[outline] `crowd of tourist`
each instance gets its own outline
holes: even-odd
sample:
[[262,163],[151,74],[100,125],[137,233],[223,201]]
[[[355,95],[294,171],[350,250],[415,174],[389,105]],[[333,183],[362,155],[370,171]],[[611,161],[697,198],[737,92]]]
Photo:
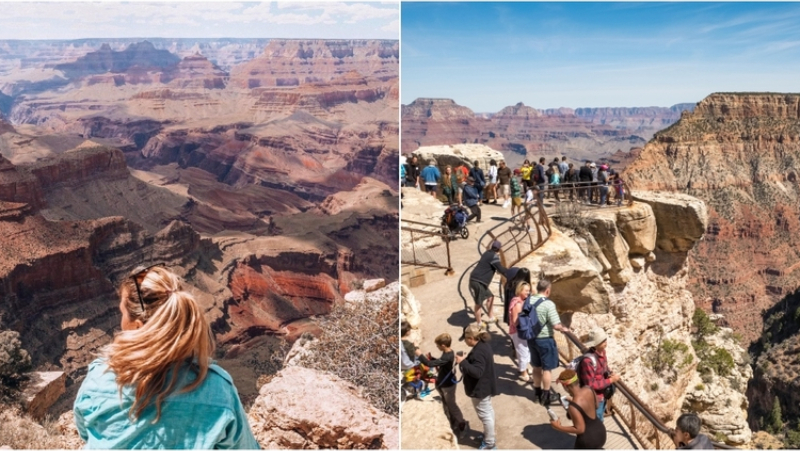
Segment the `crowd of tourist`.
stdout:
[[[498,423],[492,398],[498,394],[498,375],[505,372],[496,369],[495,352],[491,344],[494,337],[490,326],[500,320],[492,315],[496,296],[490,288],[492,280],[499,274],[505,282],[501,287],[503,294],[503,320],[506,324],[516,371],[521,382],[532,387],[524,392],[534,406],[547,410],[553,430],[575,435],[574,449],[600,449],[606,445],[607,433],[604,420],[610,408],[608,402],[615,394],[620,377],[609,368],[607,356],[608,336],[603,328],[595,327],[579,338],[586,352],[562,367],[555,333],[573,333],[562,323],[555,304],[550,298],[553,288],[550,282],[543,278],[532,284],[530,270],[526,268],[504,268],[498,255],[503,244],[495,239],[482,255],[469,275],[469,290],[473,300],[472,312],[475,321],[464,328],[463,340],[470,349],[469,354],[454,353],[450,334],[438,335],[434,343],[442,355],[438,358],[427,356],[408,341],[404,341],[403,359],[407,372],[417,362],[439,370],[433,386],[440,395],[454,433],[461,439],[470,428],[456,402],[459,381],[463,382],[463,394],[469,399],[482,426],[479,449],[497,449],[496,427]],[[713,449],[713,445],[707,436],[700,434],[700,420],[695,414],[684,414],[678,418],[675,429],[669,432],[677,449]],[[560,407],[572,424],[564,424],[554,410]],[[562,386],[567,396],[561,395],[551,386],[555,382]],[[405,322],[401,327],[404,335],[410,328]]]
[[426,192],[451,206],[465,207],[469,212],[469,221],[482,222],[481,206],[487,204],[498,205],[505,209],[510,207],[512,216],[523,211],[523,204],[543,203],[552,197],[554,203],[575,202],[604,208],[610,205],[621,206],[626,197],[625,186],[620,174],[606,164],[597,164],[589,159],[578,167],[564,156],[548,163],[544,157],[533,163],[526,159],[520,167],[512,169],[503,161],[490,160],[486,169],[477,159],[468,166],[463,160],[455,166],[445,165],[441,170],[434,158],[422,163],[416,155],[402,158],[400,169],[400,184],[405,187],[415,187]]

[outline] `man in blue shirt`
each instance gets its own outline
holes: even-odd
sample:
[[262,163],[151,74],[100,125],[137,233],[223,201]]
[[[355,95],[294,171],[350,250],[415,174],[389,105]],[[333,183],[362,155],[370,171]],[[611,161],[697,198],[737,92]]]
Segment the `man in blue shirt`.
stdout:
[[437,186],[441,176],[439,169],[436,166],[435,160],[431,159],[428,166],[423,169],[420,174],[421,179],[424,181],[426,192],[430,193],[430,195],[434,197],[436,196]]

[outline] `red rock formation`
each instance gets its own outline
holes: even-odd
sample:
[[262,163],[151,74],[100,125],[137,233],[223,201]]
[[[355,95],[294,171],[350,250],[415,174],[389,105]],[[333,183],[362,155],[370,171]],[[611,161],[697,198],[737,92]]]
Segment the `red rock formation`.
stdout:
[[798,251],[800,228],[798,203],[800,188],[797,183],[796,162],[800,157],[800,96],[792,94],[713,94],[700,102],[693,113],[685,113],[679,122],[657,134],[625,172],[624,177],[636,189],[680,190],[701,198],[708,204],[710,216],[707,236],[690,255],[695,282],[689,285],[699,305],[709,311],[714,308],[724,315],[726,323],[745,336],[748,341],[758,339],[762,330],[761,313],[800,285],[800,255]]
[[364,76],[386,79],[396,78],[398,74],[399,41],[359,40],[294,40],[272,39],[259,57],[232,69],[230,81],[232,86],[247,89],[262,87],[277,86],[289,87],[318,82],[326,82],[355,70]]
[[182,89],[187,88],[220,89],[225,89],[228,74],[211,62],[204,56],[197,54],[185,58],[173,68],[166,69],[160,76],[160,82]]
[[403,107],[403,152],[411,152],[421,146],[466,143],[478,143],[487,145],[503,152],[512,164],[516,164],[526,158],[538,158],[545,155],[567,155],[573,159],[594,158],[620,151],[627,151],[633,146],[641,146],[650,135],[677,120],[681,110],[691,107],[687,105],[677,105],[671,108],[594,108],[538,110],[520,103],[505,108],[496,114],[478,115],[448,99],[417,99],[409,105]]
[[99,50],[91,52],[71,63],[58,64],[54,68],[62,71],[70,78],[78,78],[93,74],[100,74],[108,72],[117,73],[122,73],[133,69],[137,71],[160,70],[177,64],[181,59],[165,50],[157,50],[148,40],[139,43],[131,44],[123,51],[119,52],[112,50],[108,44],[103,44]]

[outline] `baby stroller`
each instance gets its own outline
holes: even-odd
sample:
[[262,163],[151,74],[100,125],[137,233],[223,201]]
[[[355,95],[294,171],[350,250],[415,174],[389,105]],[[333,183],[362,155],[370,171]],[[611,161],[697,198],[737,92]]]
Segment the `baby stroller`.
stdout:
[[456,205],[452,205],[446,209],[442,217],[442,227],[443,233],[453,238],[459,235],[464,239],[469,238],[469,231],[467,227],[467,219],[469,215],[469,210],[465,207]]

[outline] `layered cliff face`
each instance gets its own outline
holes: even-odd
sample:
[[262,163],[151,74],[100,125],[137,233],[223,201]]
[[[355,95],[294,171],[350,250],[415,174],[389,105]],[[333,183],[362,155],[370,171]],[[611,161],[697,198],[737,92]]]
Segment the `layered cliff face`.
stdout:
[[274,86],[298,86],[309,83],[329,81],[353,70],[365,75],[389,80],[398,76],[399,45],[397,41],[351,40],[276,40],[270,41],[260,56],[233,69],[231,73],[231,83],[240,88],[252,88]]
[[675,125],[657,134],[625,172],[625,179],[637,189],[663,189],[684,191],[703,199],[709,207],[709,223],[707,236],[689,256],[696,268],[691,289],[699,306],[723,314],[726,322],[749,341],[757,339],[761,332],[762,322],[752,320],[800,285],[800,273],[794,270],[800,266],[797,237],[800,230],[797,207],[800,191],[797,183],[796,162],[800,156],[800,119],[798,115],[800,96],[775,94],[714,94],[701,101],[693,113],[687,114]]
[[[734,359],[730,372],[713,371],[700,378],[699,369],[704,363],[691,344],[694,339],[692,321],[695,307],[689,285],[692,266],[685,256],[702,238],[707,222],[707,211],[701,200],[681,194],[634,192],[636,202],[629,207],[570,216],[566,211],[556,217],[552,235],[540,249],[515,266],[525,266],[534,274],[542,274],[552,282],[552,297],[563,319],[579,336],[600,325],[608,334],[608,352],[610,368],[621,375],[624,382],[664,422],[671,425],[682,411],[695,411],[700,415],[705,430],[713,436],[720,432],[732,445],[749,443],[751,433],[747,423],[748,402],[744,395],[747,381],[752,374],[744,356],[746,352],[733,341],[725,338],[705,338],[707,345],[729,349]],[[657,363],[665,354],[664,342],[679,350],[673,352],[674,365],[663,367]]]
[[[800,227],[798,204],[800,197],[796,164],[800,155],[800,96],[793,94],[747,94],[721,93],[711,95],[699,103],[693,114],[685,114],[679,122],[656,135],[626,172],[626,179],[640,189],[657,188],[683,191],[704,199],[709,207],[709,221],[706,238],[689,254],[694,270],[690,287],[697,304],[706,310],[719,313],[723,322],[745,337],[746,342],[755,342],[770,332],[771,316],[780,301],[800,287],[800,257],[797,238]],[[774,395],[784,399],[792,393],[797,365],[781,355],[780,348],[792,343],[788,337],[767,354],[763,348],[753,350],[760,363],[751,387],[761,387],[748,392],[754,405],[751,425],[756,427],[758,419],[771,409]]]
[[670,108],[651,107],[643,108],[592,108],[541,110],[529,107],[521,103],[507,107],[494,114],[477,116],[468,108],[458,105],[450,99],[417,99],[410,104],[403,106],[402,114],[403,128],[403,149],[410,152],[421,146],[469,143],[485,144],[502,151],[511,164],[519,164],[524,158],[534,159],[546,154],[565,155],[573,159],[590,158],[596,160],[618,151],[627,152],[631,147],[642,146],[653,133],[675,122],[683,110],[692,109],[690,105],[681,104]]

